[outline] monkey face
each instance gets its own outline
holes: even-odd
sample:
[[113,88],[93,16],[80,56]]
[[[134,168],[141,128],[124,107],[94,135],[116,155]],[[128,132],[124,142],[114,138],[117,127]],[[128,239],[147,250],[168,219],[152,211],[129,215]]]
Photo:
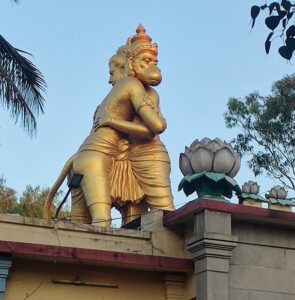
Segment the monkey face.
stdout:
[[109,80],[109,84],[114,85],[119,79],[123,78],[124,74],[124,70],[123,67],[121,67],[117,66],[114,62],[111,62],[109,65],[109,76],[110,74]]
[[162,78],[160,69],[157,66],[158,61],[156,55],[150,52],[145,51],[141,53],[134,58],[132,62],[132,68],[135,73],[135,75],[143,84],[153,86],[159,85],[162,79]]

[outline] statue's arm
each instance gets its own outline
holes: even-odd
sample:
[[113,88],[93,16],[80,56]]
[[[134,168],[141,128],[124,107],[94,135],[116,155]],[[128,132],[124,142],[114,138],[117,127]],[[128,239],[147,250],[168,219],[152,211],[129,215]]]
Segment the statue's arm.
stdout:
[[131,95],[131,100],[134,107],[138,116],[142,119],[146,126],[155,134],[160,134],[166,129],[167,125],[165,120],[157,110],[153,105],[151,105],[147,98],[147,94],[143,86],[138,85],[138,86],[133,89]]
[[148,139],[152,139],[154,136],[153,132],[150,131],[145,125],[129,121],[111,119],[104,124],[104,126],[109,126],[115,129],[130,135],[130,136],[139,138]]
[[[97,117],[95,112],[95,115],[94,122],[92,130],[96,131],[98,129],[102,127],[110,127],[116,130],[118,130],[129,135],[133,137],[136,137],[142,139],[152,139],[154,136],[153,132],[150,131],[148,127],[143,124],[138,122],[139,120],[133,119],[133,121],[122,120],[118,119],[112,118],[111,114],[106,114],[102,112],[104,111],[100,111],[100,113]],[[133,122],[136,120],[137,122]]]

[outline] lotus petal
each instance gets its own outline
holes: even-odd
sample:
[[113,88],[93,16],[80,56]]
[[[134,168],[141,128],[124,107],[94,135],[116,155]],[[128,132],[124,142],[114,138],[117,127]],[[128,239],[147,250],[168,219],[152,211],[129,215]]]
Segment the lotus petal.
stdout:
[[287,195],[287,191],[282,187],[281,188],[277,190],[278,199],[285,199]]
[[216,142],[221,145],[224,145],[226,143],[220,139],[216,137],[214,140]]
[[202,145],[197,138],[191,145],[190,144],[189,150],[192,152],[199,148],[200,147],[202,147]]
[[252,182],[254,183],[251,185],[251,194],[258,194],[259,192],[260,186],[257,186],[259,185],[255,182]]
[[235,153],[235,151],[230,143],[224,142],[224,144],[233,152],[231,153]]
[[181,171],[184,176],[191,174],[193,174],[193,171],[191,166],[190,161],[186,154],[182,153],[180,153],[179,162],[179,167]]
[[204,138],[199,142],[204,146],[208,146],[206,145],[212,140],[206,137]]
[[251,192],[251,184],[250,186],[249,182],[245,182],[242,187],[242,189],[243,193],[250,194]]
[[224,147],[216,152],[215,155],[213,163],[213,172],[228,174],[233,168],[235,164],[236,160],[234,156],[230,150],[228,148]]
[[185,151],[184,154],[186,154],[189,159],[191,155],[191,152],[190,147],[189,149],[186,145],[185,147]]
[[271,198],[273,198],[277,199],[278,197],[278,195],[276,187],[275,187],[271,188],[271,189],[269,193],[269,197]]
[[224,147],[224,143],[220,140],[216,138],[217,139],[212,140],[207,144],[206,148],[210,149],[214,152],[215,152],[221,148]]
[[200,173],[206,171],[211,171],[212,167],[213,159],[213,152],[203,147],[200,147],[193,152],[190,161],[191,159],[191,164],[192,168],[195,173]]
[[240,169],[241,163],[241,159],[240,154],[236,153],[234,153],[235,161],[235,163],[233,167],[228,174],[228,176],[232,177],[232,178],[237,174]]

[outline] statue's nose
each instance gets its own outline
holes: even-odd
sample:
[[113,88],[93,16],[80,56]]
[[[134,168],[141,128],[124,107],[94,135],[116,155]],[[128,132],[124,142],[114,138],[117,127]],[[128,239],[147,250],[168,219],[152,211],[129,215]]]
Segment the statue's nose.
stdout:
[[161,81],[162,80],[162,76],[160,70],[156,70],[158,71],[155,70],[154,72],[151,73],[151,78],[154,80]]

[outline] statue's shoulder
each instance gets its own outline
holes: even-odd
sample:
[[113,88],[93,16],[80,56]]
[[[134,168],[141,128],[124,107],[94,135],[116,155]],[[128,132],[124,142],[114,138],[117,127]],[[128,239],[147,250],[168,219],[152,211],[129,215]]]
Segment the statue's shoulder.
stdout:
[[130,77],[125,77],[117,81],[114,87],[114,88],[119,89],[124,89],[130,91],[128,92],[137,91],[144,91],[144,87],[140,80],[136,79],[138,78]]
[[152,100],[153,103],[158,105],[159,101],[159,95],[155,89],[149,86],[150,87],[146,88],[146,92],[151,100]]
[[153,87],[150,86],[146,87],[146,92],[149,94],[158,95],[157,91],[153,88]]

